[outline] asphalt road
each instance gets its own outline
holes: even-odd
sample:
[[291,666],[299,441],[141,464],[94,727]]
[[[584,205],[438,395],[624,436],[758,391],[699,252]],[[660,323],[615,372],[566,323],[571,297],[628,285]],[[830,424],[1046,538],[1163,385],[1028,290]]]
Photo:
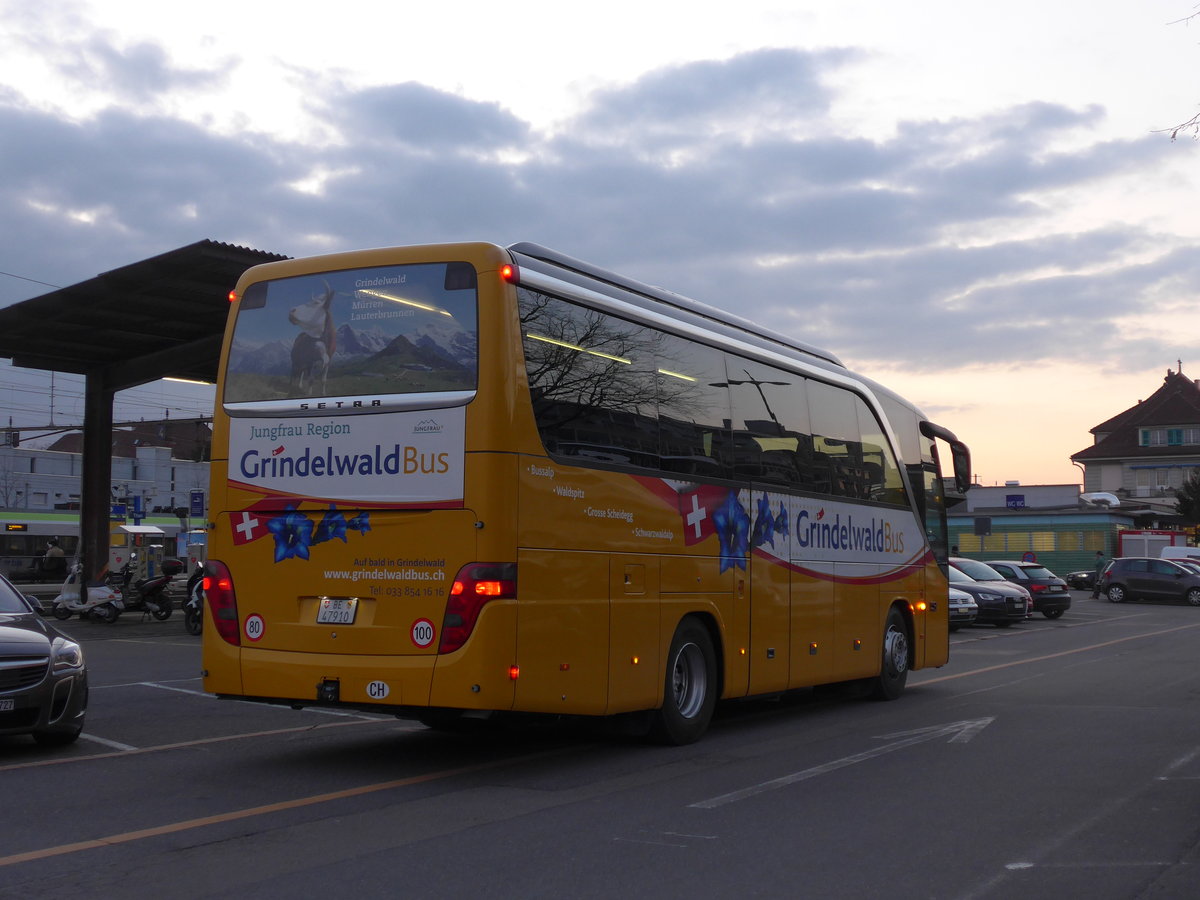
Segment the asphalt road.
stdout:
[[1056,622],[1039,617],[1008,629],[977,626],[953,634],[950,665],[912,674],[906,695],[894,703],[864,702],[834,690],[724,706],[705,740],[685,748],[663,748],[579,726],[546,724],[455,738],[395,719],[265,707],[213,699],[199,691],[199,640],[184,633],[181,617],[146,623],[129,614],[110,627],[72,620],[66,627],[86,643],[93,697],[84,738],[68,749],[45,750],[26,738],[0,738],[0,898],[146,897],[631,897],[1154,898],[1195,897],[1200,878],[1200,608],[1111,603],[1074,592],[1075,606]]

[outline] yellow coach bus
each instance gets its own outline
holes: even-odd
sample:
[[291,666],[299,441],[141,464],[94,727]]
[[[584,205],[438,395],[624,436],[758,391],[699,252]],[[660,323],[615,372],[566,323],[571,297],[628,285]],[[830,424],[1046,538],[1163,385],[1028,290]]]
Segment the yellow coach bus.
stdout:
[[964,445],[897,395],[847,370],[836,357],[727,313],[532,244],[463,243],[370,250],[265,264],[246,271],[232,294],[214,422],[204,682],[208,692],[252,701],[381,711],[443,727],[504,712],[627,717],[664,742],[687,743],[705,732],[717,701],[855,679],[888,700],[901,694],[909,669],[944,665],[948,656],[945,500],[938,451],[952,460],[956,487],[965,489],[970,460]]

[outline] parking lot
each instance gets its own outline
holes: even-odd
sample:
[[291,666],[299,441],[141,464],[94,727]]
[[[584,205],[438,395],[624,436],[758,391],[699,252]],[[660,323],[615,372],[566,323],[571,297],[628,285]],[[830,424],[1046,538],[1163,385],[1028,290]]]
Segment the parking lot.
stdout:
[[[705,740],[689,747],[665,748],[567,723],[548,722],[457,738],[384,716],[279,708],[213,699],[199,690],[199,639],[186,634],[178,615],[159,623],[128,614],[110,627],[72,619],[65,627],[84,643],[92,676],[92,702],[84,737],[67,748],[45,750],[26,738],[0,738],[0,783],[6,813],[0,828],[0,897],[140,896],[150,889],[181,897],[314,896],[353,888],[358,896],[394,896],[400,878],[407,896],[460,896],[486,888],[498,897],[639,895],[653,881],[666,896],[729,894],[753,884],[766,893],[786,893],[800,873],[816,895],[854,894],[908,897],[1065,896],[1190,896],[1200,830],[1200,676],[1193,665],[1200,611],[1183,605],[1109,603],[1075,591],[1073,608],[1061,620],[1035,618],[1009,628],[969,627],[953,635],[950,665],[914,673],[902,700],[876,705],[826,691],[724,705]],[[895,884],[895,871],[921,871],[919,881]]]

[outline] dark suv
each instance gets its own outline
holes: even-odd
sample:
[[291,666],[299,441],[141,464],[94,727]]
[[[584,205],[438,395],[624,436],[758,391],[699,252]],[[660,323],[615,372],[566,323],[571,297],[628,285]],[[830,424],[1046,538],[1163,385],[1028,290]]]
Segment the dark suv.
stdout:
[[1200,573],[1192,568],[1165,559],[1138,557],[1125,557],[1112,560],[1100,576],[1100,590],[1114,603],[1137,599],[1170,600],[1185,600],[1193,606],[1200,606]]
[[986,564],[1013,583],[1025,588],[1031,595],[1034,610],[1043,614],[1046,618],[1053,619],[1060,617],[1071,606],[1071,599],[1066,582],[1041,565],[1033,562],[994,560],[988,560]]

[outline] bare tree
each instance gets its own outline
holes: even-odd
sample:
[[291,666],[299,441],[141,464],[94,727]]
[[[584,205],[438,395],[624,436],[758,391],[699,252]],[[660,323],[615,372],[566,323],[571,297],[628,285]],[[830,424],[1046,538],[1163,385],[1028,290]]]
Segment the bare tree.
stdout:
[[[1199,112],[1186,121],[1170,128],[1156,130],[1156,133],[1170,133],[1171,141],[1175,140],[1180,132],[1191,132],[1194,139],[1200,139],[1200,114]],[[1187,24],[1200,16],[1200,11],[1196,11],[1182,18],[1169,23],[1170,25]]]

